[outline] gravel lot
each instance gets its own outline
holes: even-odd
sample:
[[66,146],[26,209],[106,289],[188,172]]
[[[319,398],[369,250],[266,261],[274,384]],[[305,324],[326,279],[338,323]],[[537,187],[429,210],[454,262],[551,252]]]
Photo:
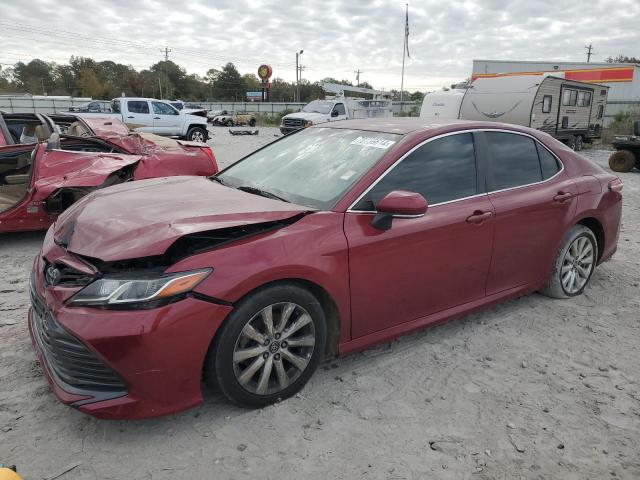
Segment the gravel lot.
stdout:
[[[16,464],[25,479],[58,478],[64,479],[287,478],[342,479],[640,479],[640,326],[640,171],[625,174],[623,228],[617,255],[598,269],[585,295],[561,302],[534,294],[395,341],[357,355],[324,364],[299,396],[259,411],[237,409],[210,392],[203,407],[165,418],[137,422],[96,420],[56,402],[34,359],[26,324],[28,301],[27,284],[30,267],[44,234],[0,234],[0,462]],[[259,136],[230,136],[225,128],[216,128],[211,142],[221,165],[226,165],[275,137],[277,129],[261,127]],[[604,167],[609,152],[594,149],[584,154]]]

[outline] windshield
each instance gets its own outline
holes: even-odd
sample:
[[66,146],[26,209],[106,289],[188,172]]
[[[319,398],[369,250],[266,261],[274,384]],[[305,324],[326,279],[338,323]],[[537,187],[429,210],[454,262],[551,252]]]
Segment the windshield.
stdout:
[[333,207],[336,203],[353,184],[381,158],[384,153],[400,139],[400,135],[374,132],[325,128],[311,128],[286,137],[263,148],[223,171],[216,178],[222,183],[231,187],[249,187],[276,195],[287,201],[317,209],[327,210]]
[[304,106],[302,109],[303,112],[314,112],[323,114],[327,114],[331,111],[333,104],[331,101],[315,100]]

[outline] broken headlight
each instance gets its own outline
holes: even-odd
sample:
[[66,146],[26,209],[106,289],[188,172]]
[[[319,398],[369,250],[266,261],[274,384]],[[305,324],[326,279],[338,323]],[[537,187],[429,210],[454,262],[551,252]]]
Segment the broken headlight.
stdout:
[[212,269],[198,270],[151,277],[133,277],[126,278],[106,276],[96,280],[75,294],[69,301],[69,305],[104,306],[114,306],[171,299],[189,292],[194,288],[211,273]]

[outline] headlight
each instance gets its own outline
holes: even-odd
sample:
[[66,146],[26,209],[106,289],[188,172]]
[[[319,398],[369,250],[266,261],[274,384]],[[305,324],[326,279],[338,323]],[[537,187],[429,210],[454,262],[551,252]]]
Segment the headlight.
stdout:
[[308,127],[313,125],[313,121],[309,120],[305,120],[304,123],[304,127]]
[[194,288],[211,273],[213,269],[204,269],[188,272],[182,272],[160,276],[119,278],[106,276],[93,282],[78,292],[70,299],[69,304],[74,305],[83,305],[106,306],[138,303],[169,299],[188,292]]

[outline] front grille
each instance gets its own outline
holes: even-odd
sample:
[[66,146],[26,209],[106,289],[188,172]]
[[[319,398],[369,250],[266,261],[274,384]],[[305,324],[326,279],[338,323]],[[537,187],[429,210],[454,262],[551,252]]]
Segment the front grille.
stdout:
[[[44,285],[58,285],[70,287],[79,286],[85,286],[92,282],[95,279],[93,277],[63,264],[51,264],[45,261],[44,274]],[[51,274],[55,271],[55,275]]]
[[125,391],[125,385],[116,373],[97,358],[77,339],[65,330],[48,310],[36,292],[31,289],[31,298],[33,318],[33,333],[52,373],[56,379],[67,385],[78,389],[85,390],[108,392],[121,392]]
[[304,123],[304,119],[294,118],[287,118],[283,119],[283,126],[289,128],[302,128]]

